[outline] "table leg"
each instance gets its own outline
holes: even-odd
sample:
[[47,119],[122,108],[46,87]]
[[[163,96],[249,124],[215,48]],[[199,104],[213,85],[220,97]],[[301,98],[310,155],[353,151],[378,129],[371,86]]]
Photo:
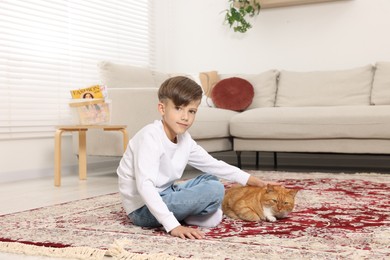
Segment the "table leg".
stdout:
[[124,128],[120,130],[122,132],[123,136],[123,141],[124,151],[126,151],[129,140],[128,139],[128,133],[126,129]]
[[126,151],[129,139],[128,137],[128,133],[126,129],[127,128],[104,128],[104,131],[121,131],[123,135],[123,147],[124,151]]
[[82,180],[86,180],[87,178],[87,169],[86,150],[86,130],[80,129],[79,132],[79,175],[79,179]]
[[63,130],[57,129],[55,135],[55,164],[54,181],[54,185],[56,186],[60,186],[61,184],[61,137]]

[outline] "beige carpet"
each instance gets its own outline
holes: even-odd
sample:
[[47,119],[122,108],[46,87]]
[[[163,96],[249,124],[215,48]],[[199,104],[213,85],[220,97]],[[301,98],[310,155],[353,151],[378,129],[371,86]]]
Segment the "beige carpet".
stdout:
[[246,259],[390,259],[390,175],[370,173],[351,174],[315,173],[299,173],[264,171],[251,172],[266,180],[278,180],[286,186],[300,189],[297,197],[296,208],[288,218],[273,223],[267,222],[252,223],[224,218],[219,227],[203,230],[206,234],[206,239],[193,241],[174,238],[168,235],[161,229],[145,229],[133,226],[125,216],[118,194],[111,194],[18,213],[0,216],[0,251],[33,255],[44,255],[62,257],[69,256],[80,259],[102,259],[105,253],[117,259]]

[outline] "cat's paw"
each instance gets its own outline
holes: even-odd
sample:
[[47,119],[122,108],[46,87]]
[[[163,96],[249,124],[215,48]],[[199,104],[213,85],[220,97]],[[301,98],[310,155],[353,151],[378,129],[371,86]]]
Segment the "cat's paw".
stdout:
[[273,222],[275,222],[277,219],[273,216],[268,216],[266,217],[268,221]]

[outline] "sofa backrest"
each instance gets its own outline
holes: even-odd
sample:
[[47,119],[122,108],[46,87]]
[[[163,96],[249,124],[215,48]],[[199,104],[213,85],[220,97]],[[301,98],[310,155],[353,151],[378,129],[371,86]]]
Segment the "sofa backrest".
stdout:
[[[374,67],[371,65],[346,70],[298,72],[283,70],[279,71],[275,70],[270,70],[256,74],[219,74],[221,80],[231,77],[239,77],[245,79],[251,83],[254,89],[254,95],[252,103],[247,109],[276,106],[280,107],[299,106],[314,106],[379,105],[390,105],[390,62],[378,62]],[[181,75],[185,75],[182,73],[170,74],[153,71],[147,68],[143,68],[135,66],[118,64],[105,61],[98,63],[99,74],[102,85],[106,85],[108,89],[117,88],[157,88],[167,79],[172,76]],[[201,84],[198,73],[184,74]],[[209,97],[207,102],[202,101],[203,106],[213,106],[212,101]]]
[[372,90],[371,97],[371,104],[374,105],[390,105],[390,62],[377,62],[376,64],[376,68],[374,77]]
[[168,75],[163,73],[153,71],[147,68],[143,68],[135,66],[118,64],[105,61],[98,63],[99,76],[101,81],[101,84],[105,85],[109,88],[158,88],[164,80],[168,79]]
[[373,66],[369,65],[366,66],[347,70],[329,71],[296,72],[288,71],[281,71],[279,77],[278,87],[275,106],[282,107],[311,106],[335,106],[358,105],[369,105],[373,75]]

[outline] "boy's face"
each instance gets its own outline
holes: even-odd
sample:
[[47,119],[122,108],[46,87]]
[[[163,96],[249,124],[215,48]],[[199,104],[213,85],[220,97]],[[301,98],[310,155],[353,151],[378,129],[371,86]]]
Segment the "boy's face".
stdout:
[[176,106],[172,101],[168,99],[168,100],[164,102],[160,102],[158,105],[158,109],[162,117],[163,121],[164,129],[169,139],[174,142],[177,135],[182,134],[190,128],[194,121],[196,113],[200,104],[200,100],[191,102],[186,106]]

